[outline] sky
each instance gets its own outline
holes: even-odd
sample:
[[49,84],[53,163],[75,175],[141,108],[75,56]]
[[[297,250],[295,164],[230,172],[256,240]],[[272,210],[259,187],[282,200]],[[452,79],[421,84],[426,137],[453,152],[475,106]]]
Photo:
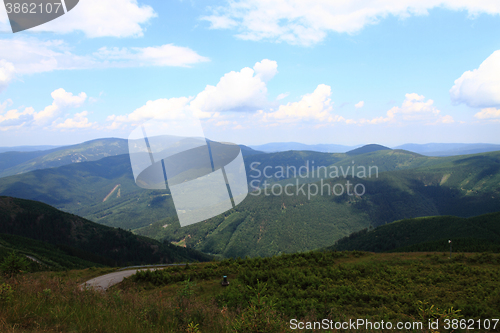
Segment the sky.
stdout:
[[275,0],[234,0],[230,1],[182,0],[80,0],[77,6],[59,18],[28,30],[12,33],[5,7],[0,5],[0,146],[74,144],[93,139],[111,137],[127,138],[136,127],[153,117],[175,120],[188,110],[200,118],[205,136],[210,139],[250,145],[278,142],[324,143],[350,145],[377,143],[392,147],[406,143],[500,143],[500,1],[496,0]]

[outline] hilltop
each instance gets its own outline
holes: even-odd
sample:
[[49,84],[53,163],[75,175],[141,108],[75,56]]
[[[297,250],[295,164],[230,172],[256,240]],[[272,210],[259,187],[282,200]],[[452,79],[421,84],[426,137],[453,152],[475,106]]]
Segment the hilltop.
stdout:
[[375,144],[369,144],[349,151],[345,153],[351,156],[364,154],[382,150],[390,150],[390,148],[381,145]]

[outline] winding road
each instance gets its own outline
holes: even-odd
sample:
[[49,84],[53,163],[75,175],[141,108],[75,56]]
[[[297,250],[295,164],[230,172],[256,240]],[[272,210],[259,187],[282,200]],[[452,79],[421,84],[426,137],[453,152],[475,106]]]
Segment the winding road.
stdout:
[[[105,291],[112,286],[119,283],[123,281],[124,278],[134,275],[137,271],[141,271],[151,269],[153,270],[166,268],[168,266],[173,266],[186,265],[184,264],[170,264],[168,265],[163,265],[160,267],[154,267],[142,268],[126,270],[122,270],[97,277],[87,281],[79,286],[83,289],[92,288]],[[145,267],[143,266],[136,266],[139,267]]]

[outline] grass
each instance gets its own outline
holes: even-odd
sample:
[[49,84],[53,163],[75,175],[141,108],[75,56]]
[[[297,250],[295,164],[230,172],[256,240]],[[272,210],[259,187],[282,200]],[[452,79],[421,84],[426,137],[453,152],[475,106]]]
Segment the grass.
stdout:
[[[78,285],[93,277],[108,273],[114,269],[91,269],[60,272],[40,272],[22,275],[15,278],[0,278],[0,284],[5,283],[13,288],[13,296],[10,301],[0,300],[0,332],[12,333],[17,332],[193,332],[294,332],[289,323],[291,319],[314,322],[325,318],[337,321],[361,318],[373,321],[401,321],[460,319],[498,318],[500,313],[500,289],[498,282],[500,275],[500,256],[489,254],[460,254],[449,260],[446,253],[396,253],[374,254],[362,252],[327,252],[306,253],[265,258],[226,260],[219,262],[191,264],[187,267],[172,267],[162,271],[170,282],[152,279],[153,274],[144,274],[129,278],[105,292],[78,289]],[[231,285],[225,288],[220,286],[220,278],[227,273]],[[280,283],[276,283],[287,270],[293,273]],[[361,329],[342,332],[370,332]],[[412,332],[432,332],[426,329]],[[306,330],[313,333],[320,330]]]

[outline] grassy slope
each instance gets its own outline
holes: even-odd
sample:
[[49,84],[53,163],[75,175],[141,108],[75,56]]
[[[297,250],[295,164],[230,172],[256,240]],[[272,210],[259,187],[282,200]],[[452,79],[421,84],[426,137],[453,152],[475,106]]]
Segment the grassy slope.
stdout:
[[[434,320],[439,318],[441,325],[437,331],[444,331],[443,324],[445,319],[463,318],[476,320],[498,318],[500,306],[499,290],[500,258],[494,255],[470,255],[448,260],[445,256],[433,254],[377,254],[333,252],[299,254],[252,260],[233,260],[191,265],[187,268],[173,268],[155,273],[142,274],[110,289],[106,293],[80,290],[77,285],[96,275],[108,272],[100,270],[88,270],[28,274],[15,279],[3,280],[15,290],[11,301],[0,303],[0,331],[9,333],[18,331],[31,332],[51,331],[64,332],[187,332],[189,325],[197,326],[199,332],[255,332],[257,327],[263,332],[303,332],[290,329],[290,319],[294,318],[300,321],[319,321],[324,318],[335,322],[361,318],[374,322],[383,320],[394,324],[398,321],[409,322]],[[230,285],[223,289],[220,285],[221,275],[229,275]],[[345,332],[386,332],[385,330],[346,329]],[[416,329],[412,332],[430,332],[426,330]],[[479,331],[476,323],[473,331]]]
[[[29,238],[6,234],[0,234],[0,262],[13,251],[34,258],[42,263],[37,269],[48,269],[52,270],[71,269],[79,269],[93,267],[100,267],[104,266],[102,262],[101,258],[96,259],[97,262],[82,259],[74,255],[70,255],[61,248],[46,242],[38,241]],[[35,264],[34,266],[39,266]]]
[[62,212],[50,206],[39,202],[0,196],[0,233],[4,233],[26,237],[41,241],[47,242],[62,248],[67,253],[78,256],[83,259],[94,261],[94,258],[101,259],[107,264],[112,264],[124,265],[130,263],[170,263],[175,261],[206,260],[210,258],[193,250],[181,248],[168,244],[163,244],[157,241],[133,234],[127,231],[108,227],[89,221],[77,216]]

